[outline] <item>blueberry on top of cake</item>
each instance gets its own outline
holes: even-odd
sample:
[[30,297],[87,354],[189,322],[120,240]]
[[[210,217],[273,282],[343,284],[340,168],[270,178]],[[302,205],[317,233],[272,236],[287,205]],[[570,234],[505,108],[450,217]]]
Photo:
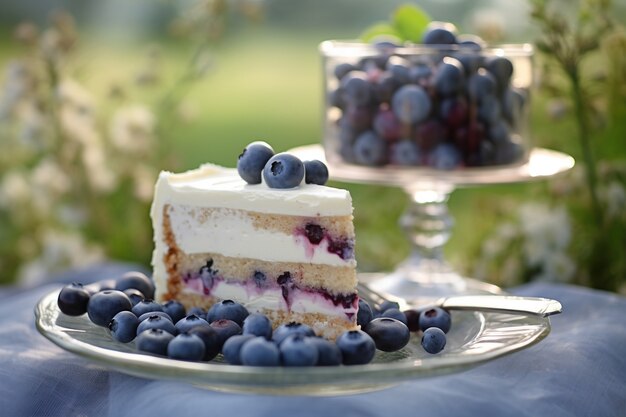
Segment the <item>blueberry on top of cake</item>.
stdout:
[[328,178],[327,169],[318,161],[301,161],[289,154],[274,154],[268,144],[256,142],[249,145],[240,156],[237,169],[208,164],[181,174],[162,172],[159,176],[151,212],[154,230],[155,249],[152,260],[158,301],[176,299],[187,307],[198,306],[206,308],[222,300],[231,299],[243,304],[250,312],[260,312],[268,316],[275,326],[294,321],[310,325],[319,334],[332,339],[347,330],[356,328],[357,297],[351,198],[348,191],[322,185]]

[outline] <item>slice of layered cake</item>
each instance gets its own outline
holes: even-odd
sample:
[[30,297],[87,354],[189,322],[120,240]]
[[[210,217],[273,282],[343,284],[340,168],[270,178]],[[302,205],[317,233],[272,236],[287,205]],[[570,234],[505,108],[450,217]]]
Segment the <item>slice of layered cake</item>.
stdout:
[[284,189],[269,188],[265,183],[250,184],[242,179],[236,170],[213,165],[205,165],[198,169],[179,174],[162,172],[159,177],[151,213],[154,229],[155,250],[153,256],[154,279],[159,302],[175,298],[189,308],[195,305],[206,309],[219,300],[230,299],[241,303],[251,312],[259,312],[269,316],[274,326],[293,321],[308,324],[320,335],[331,338],[356,327],[358,303],[356,281],[351,197],[348,191],[321,185],[303,183],[294,188]]

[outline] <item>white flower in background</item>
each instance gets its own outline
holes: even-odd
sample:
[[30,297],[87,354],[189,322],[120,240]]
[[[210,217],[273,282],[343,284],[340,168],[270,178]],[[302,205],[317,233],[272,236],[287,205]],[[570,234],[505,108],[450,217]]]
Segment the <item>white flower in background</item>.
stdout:
[[70,190],[72,184],[69,177],[65,173],[59,166],[56,161],[50,158],[45,158],[36,165],[32,171],[30,180],[31,190],[32,206],[40,217],[44,218],[48,217],[61,197]]
[[12,61],[6,66],[5,73],[5,80],[0,93],[0,120],[7,118],[23,98],[27,95],[33,84],[33,79],[27,66],[23,62],[17,61]]
[[79,113],[85,116],[92,116],[95,108],[95,101],[91,93],[75,80],[71,79],[65,79],[59,84],[57,92],[57,98],[61,106],[69,106]]
[[616,218],[623,217],[626,213],[626,190],[623,185],[616,181],[612,181],[600,190],[600,198],[605,202],[607,214],[609,218]]
[[141,201],[148,202],[152,200],[157,173],[154,169],[146,165],[139,165],[134,168],[132,173],[134,181],[134,196]]
[[476,11],[471,18],[471,26],[474,27],[473,32],[488,42],[497,42],[502,39],[506,30],[506,23],[504,16],[498,11],[490,8],[488,9],[481,9]]
[[539,275],[532,278],[547,281],[566,281],[573,277],[575,270],[575,262],[566,254],[571,240],[572,231],[569,217],[564,207],[551,208],[544,204],[529,203],[522,206],[519,212],[519,218],[524,237],[523,254],[529,267],[538,267],[541,271]]
[[155,119],[153,114],[147,107],[137,105],[134,106],[122,108],[115,112],[110,127],[111,144],[121,151],[132,153],[146,153],[151,150],[155,124]]
[[71,180],[61,168],[55,160],[51,158],[44,158],[33,170],[31,180],[33,187],[35,187],[37,192],[51,192],[57,194],[63,194],[67,192],[71,189]]
[[569,282],[574,275],[576,270],[576,266],[574,262],[566,253],[554,251],[544,258],[544,261],[541,272],[533,277],[534,280],[552,282]]
[[71,268],[85,267],[94,263],[101,262],[104,258],[104,253],[101,248],[87,243],[79,233],[49,229],[43,232],[41,236],[42,251],[39,257],[23,265],[18,274],[18,279],[22,284],[29,285],[35,285],[45,281],[50,275]]
[[11,171],[5,174],[0,185],[0,207],[16,207],[24,204],[30,200],[31,196],[31,188],[28,180],[25,174],[20,171]]
[[84,147],[82,155],[82,159],[86,172],[87,179],[90,185],[95,191],[104,193],[112,191],[116,185],[117,179],[106,158],[103,147],[99,144],[94,144]]

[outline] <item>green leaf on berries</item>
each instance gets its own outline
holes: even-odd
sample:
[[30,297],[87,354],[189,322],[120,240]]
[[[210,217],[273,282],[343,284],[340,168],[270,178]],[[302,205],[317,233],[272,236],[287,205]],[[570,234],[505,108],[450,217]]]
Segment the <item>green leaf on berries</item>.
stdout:
[[383,38],[388,39],[390,38],[395,39],[402,40],[402,36],[387,22],[379,22],[374,24],[368,28],[360,35],[360,39],[365,42],[370,42],[374,40]]
[[393,12],[392,19],[392,24],[401,39],[416,43],[420,43],[424,32],[431,19],[422,9],[414,5],[407,4],[399,7]]

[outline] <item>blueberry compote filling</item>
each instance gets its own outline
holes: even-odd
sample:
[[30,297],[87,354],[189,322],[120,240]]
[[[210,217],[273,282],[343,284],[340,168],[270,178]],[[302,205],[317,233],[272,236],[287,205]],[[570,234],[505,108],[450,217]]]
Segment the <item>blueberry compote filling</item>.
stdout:
[[297,297],[321,297],[338,309],[342,309],[348,320],[352,320],[358,309],[358,297],[357,293],[334,294],[323,288],[314,288],[300,287],[295,283],[291,272],[285,271],[274,280],[262,271],[255,271],[247,281],[227,282],[213,267],[213,262],[210,258],[198,271],[190,271],[182,275],[182,279],[186,287],[196,292],[200,292],[205,295],[213,295],[217,287],[221,285],[238,286],[245,288],[247,294],[252,297],[262,297],[265,291],[279,290],[283,300],[290,312]]
[[327,251],[338,256],[344,260],[354,259],[354,244],[353,240],[344,238],[336,238],[330,235],[324,228],[317,224],[313,223],[307,223],[303,229],[298,229],[295,234],[305,236],[310,244],[315,247],[319,245],[323,240],[327,240]]

